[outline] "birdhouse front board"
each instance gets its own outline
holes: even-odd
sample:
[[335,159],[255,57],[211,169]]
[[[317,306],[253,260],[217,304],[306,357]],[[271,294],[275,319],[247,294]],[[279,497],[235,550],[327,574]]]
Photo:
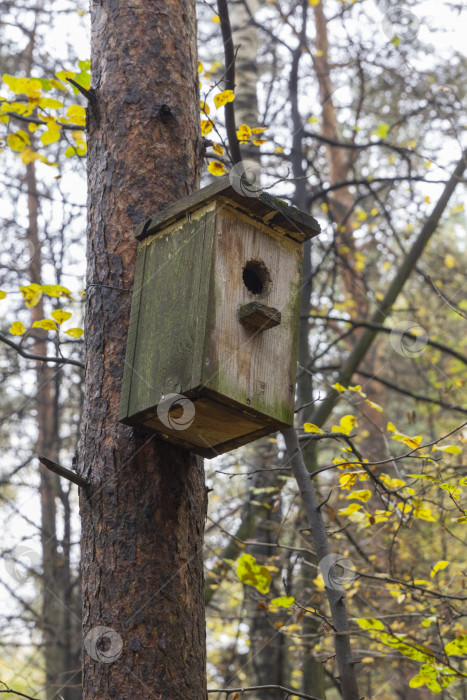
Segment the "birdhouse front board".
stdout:
[[312,217],[266,194],[245,196],[230,184],[228,177],[183,199],[140,226],[136,236],[140,241],[138,252],[119,418],[122,422],[159,435],[205,457],[213,457],[293,424],[293,419],[301,279],[302,243],[319,232],[319,225]]

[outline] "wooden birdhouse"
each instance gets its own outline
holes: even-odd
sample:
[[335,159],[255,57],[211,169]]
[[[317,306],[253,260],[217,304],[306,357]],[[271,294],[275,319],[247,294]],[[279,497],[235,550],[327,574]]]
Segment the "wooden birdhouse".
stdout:
[[205,457],[213,457],[293,424],[294,401],[301,280],[302,243],[320,232],[319,224],[310,216],[265,193],[245,196],[234,188],[226,177],[170,206],[139,227],[136,234],[139,244],[120,409],[120,420],[124,423],[149,431]]

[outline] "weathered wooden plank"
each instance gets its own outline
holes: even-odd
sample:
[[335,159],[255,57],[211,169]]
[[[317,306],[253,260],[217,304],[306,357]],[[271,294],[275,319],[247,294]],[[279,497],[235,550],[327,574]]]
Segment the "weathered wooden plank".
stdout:
[[317,221],[310,215],[265,192],[261,192],[254,196],[245,196],[232,187],[229,176],[225,176],[204,188],[180,200],[140,225],[136,231],[136,236],[140,241],[188,213],[221,196],[227,199],[256,219],[268,223],[271,228],[276,228],[299,242],[303,242],[316,235],[320,232],[320,227]]
[[[203,387],[198,387],[198,389],[187,394],[194,404],[194,421],[183,430],[170,430],[165,423],[161,422],[155,408],[133,417],[127,422],[149,433],[157,432],[162,438],[176,443],[204,457],[211,458],[288,426],[284,423],[273,419],[252,409],[247,409],[236,402]],[[178,418],[176,409],[173,417]]]
[[246,304],[240,307],[239,312],[239,319],[242,324],[256,331],[264,331],[270,328],[273,328],[281,323],[281,314],[278,310],[255,301]]
[[[290,425],[293,421],[293,405],[296,365],[296,338],[298,330],[298,310],[301,275],[302,247],[291,241],[276,239],[263,233],[254,223],[238,219],[237,212],[224,205],[218,212],[214,263],[211,269],[212,278],[208,317],[209,330],[206,334],[205,359],[203,366],[203,385],[242,404]],[[238,313],[240,307],[256,300],[281,312],[281,324],[265,333],[253,333],[239,322]],[[243,277],[245,265],[256,262],[258,276],[263,275],[263,289],[261,294],[253,294],[246,286]]]

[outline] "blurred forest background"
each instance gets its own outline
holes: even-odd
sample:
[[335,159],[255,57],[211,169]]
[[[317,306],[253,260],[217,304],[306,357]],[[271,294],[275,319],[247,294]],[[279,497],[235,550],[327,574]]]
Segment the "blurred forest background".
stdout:
[[[462,48],[465,5],[449,1],[391,3],[377,0],[234,0],[228,3],[236,56],[235,114],[245,167],[256,186],[316,216],[323,232],[305,246],[297,384],[296,424],[305,460],[319,492],[330,545],[343,566],[337,585],[346,593],[361,694],[370,699],[467,698],[466,623],[467,466],[462,462],[467,436],[467,274],[465,195],[461,170],[456,190],[440,209],[435,208],[466,147],[466,56]],[[0,144],[1,150],[0,301],[0,553],[0,682],[41,700],[80,699],[81,636],[77,488],[39,465],[38,454],[71,468],[79,434],[83,376],[83,342],[79,332],[64,333],[82,326],[86,213],[84,121],[76,105],[86,106],[84,98],[66,82],[63,70],[87,80],[89,15],[85,3],[25,0],[0,3]],[[324,578],[320,573],[281,435],[269,437],[204,464],[211,493],[205,552],[209,688],[279,684],[328,700],[340,698]],[[201,120],[206,149],[203,185],[231,168],[223,109],[213,99],[224,88],[225,60],[217,4],[206,1],[198,4]],[[237,573],[236,562],[246,552],[272,576],[267,586],[245,584]],[[33,324],[60,310],[72,314],[51,330]],[[73,127],[56,128],[54,99],[61,101]],[[47,93],[51,101],[40,104],[43,132],[26,106]],[[9,76],[41,79],[40,87],[14,84]],[[412,257],[414,243],[432,222],[434,230]],[[328,437],[333,425],[350,439]],[[285,694],[272,689],[266,697],[278,700]],[[52,285],[36,293],[31,285]],[[30,359],[28,353],[57,361]]]

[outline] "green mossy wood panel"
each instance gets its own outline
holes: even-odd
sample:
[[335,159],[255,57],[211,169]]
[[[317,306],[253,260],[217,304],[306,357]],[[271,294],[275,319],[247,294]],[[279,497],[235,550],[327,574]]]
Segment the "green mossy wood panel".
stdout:
[[208,212],[203,218],[183,222],[178,229],[162,233],[142,243],[138,256],[125,370],[121,420],[157,405],[163,394],[184,392],[200,383],[200,365],[204,336],[214,232],[214,212]]

